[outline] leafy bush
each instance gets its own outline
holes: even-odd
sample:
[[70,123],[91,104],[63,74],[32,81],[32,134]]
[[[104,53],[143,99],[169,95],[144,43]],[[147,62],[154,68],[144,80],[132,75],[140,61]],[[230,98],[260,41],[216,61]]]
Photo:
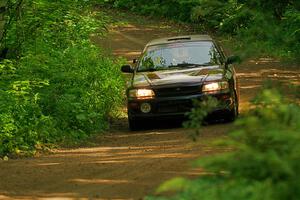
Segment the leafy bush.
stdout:
[[107,18],[103,15],[91,12],[90,3],[86,1],[70,1],[31,0],[23,2],[18,8],[19,1],[8,1],[12,4],[8,13],[5,36],[1,45],[10,50],[6,60],[2,60],[0,66],[0,155],[15,154],[30,152],[46,144],[68,139],[82,138],[105,129],[109,126],[108,120],[113,111],[117,109],[122,101],[123,80],[118,68],[119,62],[103,56],[100,49],[91,44],[89,37],[91,33],[99,33],[100,37],[106,30]]
[[38,144],[51,142],[51,139],[54,138],[57,131],[55,127],[54,120],[49,116],[45,116],[42,112],[40,105],[38,104],[39,96],[34,90],[48,85],[48,81],[22,81],[17,79],[15,64],[6,60],[0,66],[0,79],[2,83],[0,93],[0,155],[10,153],[14,153],[18,154],[24,151],[33,151]]
[[142,14],[156,16],[173,18],[176,16],[177,21],[178,20],[187,21],[190,19],[190,13],[192,9],[196,4],[198,0],[190,0],[186,1],[186,0],[181,1],[175,0],[167,0],[163,1],[157,0],[142,0],[138,1],[124,0],[116,0],[107,3],[112,4],[113,2],[113,6],[119,8],[124,8],[129,9],[132,11],[138,12]]
[[[84,132],[86,134],[101,130],[107,128],[107,123],[109,115],[122,101],[123,81],[120,74],[118,64],[107,58],[103,57],[100,53],[99,49],[88,44],[83,44],[71,47],[65,50],[62,55],[61,51],[53,52],[49,49],[44,50],[41,48],[39,56],[28,55],[22,59],[20,72],[24,75],[29,72],[26,78],[32,78],[36,79],[47,78],[49,85],[45,90],[41,91],[41,98],[40,103],[44,112],[56,117],[58,126],[67,131],[75,130]],[[49,60],[41,60],[40,57],[47,58]],[[41,69],[45,61],[48,63]]]
[[287,55],[285,56],[293,56],[293,54],[298,55],[300,54],[300,42],[299,44],[300,38],[300,7],[297,11],[296,9],[291,7],[292,8],[287,9],[283,16],[283,18],[281,26],[283,30],[286,30],[281,34],[283,34],[282,38],[284,38],[283,44],[286,44],[285,51],[282,53]]
[[[236,131],[230,134],[230,139],[226,142],[230,147],[235,149],[232,152],[198,160],[197,165],[202,167],[206,170],[208,175],[204,175],[195,180],[189,180],[176,178],[162,185],[159,191],[161,192],[172,189],[181,190],[179,194],[169,199],[268,199],[272,200],[281,199],[299,199],[300,195],[299,169],[300,165],[300,106],[285,101],[277,91],[273,89],[266,89],[254,101],[256,108],[250,112],[247,116],[238,120],[236,126]],[[168,199],[166,198],[148,198],[151,199]]]
[[202,100],[203,101],[195,100],[193,103],[194,107],[191,111],[186,114],[189,120],[185,122],[183,124],[185,128],[189,128],[194,130],[196,132],[191,132],[190,137],[194,140],[196,140],[198,136],[199,136],[201,132],[201,128],[202,124],[206,119],[211,112],[216,109],[216,108],[220,103],[216,98],[209,96],[208,97]]

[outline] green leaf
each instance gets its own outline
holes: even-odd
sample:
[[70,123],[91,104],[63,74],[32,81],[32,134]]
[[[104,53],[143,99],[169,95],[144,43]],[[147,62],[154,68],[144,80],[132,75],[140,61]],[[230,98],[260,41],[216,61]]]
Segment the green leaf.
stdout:
[[78,114],[77,116],[76,114],[76,119],[81,120],[82,121],[87,120],[87,116],[84,114]]
[[186,179],[181,177],[177,177],[167,181],[160,186],[157,190],[156,192],[159,193],[161,193],[169,191],[181,191],[188,185],[189,181]]

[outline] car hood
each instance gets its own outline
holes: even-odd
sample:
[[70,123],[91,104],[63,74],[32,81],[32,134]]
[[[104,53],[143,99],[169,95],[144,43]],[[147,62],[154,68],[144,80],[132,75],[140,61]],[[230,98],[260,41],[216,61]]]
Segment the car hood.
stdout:
[[132,86],[137,88],[144,87],[158,87],[183,85],[187,86],[188,85],[193,85],[200,84],[206,81],[211,81],[222,80],[224,77],[224,69],[219,66],[210,66],[208,67],[199,67],[188,69],[179,69],[150,72],[140,72],[136,73],[132,81]]

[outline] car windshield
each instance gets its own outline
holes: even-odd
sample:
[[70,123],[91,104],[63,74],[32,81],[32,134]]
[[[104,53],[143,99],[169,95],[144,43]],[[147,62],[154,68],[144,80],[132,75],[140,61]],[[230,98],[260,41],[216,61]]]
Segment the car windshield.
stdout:
[[142,56],[138,65],[137,71],[141,72],[144,71],[148,71],[167,70],[177,68],[184,69],[194,67],[208,66],[220,64],[220,55],[212,42],[206,41],[202,41],[200,42],[189,42],[172,44],[168,44],[153,46],[148,47]]

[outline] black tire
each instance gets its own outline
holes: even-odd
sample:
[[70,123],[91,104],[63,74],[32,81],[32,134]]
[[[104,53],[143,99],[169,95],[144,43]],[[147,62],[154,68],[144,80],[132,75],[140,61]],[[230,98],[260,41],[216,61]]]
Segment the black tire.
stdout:
[[234,94],[234,98],[233,101],[234,105],[232,110],[230,111],[228,121],[231,122],[236,121],[234,120],[238,117],[239,113],[239,105],[238,100],[236,94]]
[[136,131],[141,129],[142,127],[142,122],[143,124],[142,120],[141,120],[137,118],[131,118],[133,117],[129,118],[128,119],[129,129],[132,131]]

